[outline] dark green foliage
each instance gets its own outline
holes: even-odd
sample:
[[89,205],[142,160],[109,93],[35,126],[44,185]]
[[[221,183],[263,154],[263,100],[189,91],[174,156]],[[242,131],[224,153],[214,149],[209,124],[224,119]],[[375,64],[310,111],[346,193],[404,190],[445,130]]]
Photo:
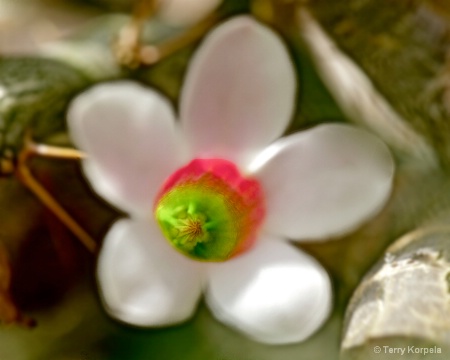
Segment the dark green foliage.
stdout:
[[65,113],[68,103],[74,95],[89,85],[90,81],[86,76],[77,70],[63,63],[53,60],[41,58],[0,58],[0,156],[3,157],[7,153],[15,154],[21,148],[25,130],[29,129],[33,138],[40,140],[66,129],[65,118]]

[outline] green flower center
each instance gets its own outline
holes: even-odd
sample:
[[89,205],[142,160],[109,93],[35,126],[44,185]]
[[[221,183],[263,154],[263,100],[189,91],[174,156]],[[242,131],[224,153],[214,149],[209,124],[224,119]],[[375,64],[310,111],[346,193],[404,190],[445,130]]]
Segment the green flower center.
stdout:
[[252,179],[243,178],[233,164],[227,161],[216,159],[204,160],[197,159],[179,170],[167,180],[161,192],[155,207],[155,216],[165,237],[178,251],[196,260],[211,261],[224,261],[249,247],[262,220],[264,212],[262,205],[262,194],[258,182]]

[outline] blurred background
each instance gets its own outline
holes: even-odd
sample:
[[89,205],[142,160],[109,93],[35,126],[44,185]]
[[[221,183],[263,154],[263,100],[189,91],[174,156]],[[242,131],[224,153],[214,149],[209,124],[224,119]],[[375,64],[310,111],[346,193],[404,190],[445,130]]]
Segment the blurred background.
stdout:
[[[165,4],[154,16],[146,17],[145,7],[126,0],[0,0],[0,152],[1,156],[0,201],[0,360],[137,360],[144,359],[191,360],[395,359],[395,355],[373,353],[374,346],[439,346],[443,355],[406,354],[398,359],[450,359],[449,279],[450,263],[448,218],[450,201],[448,167],[450,158],[449,91],[450,8],[445,0],[350,0],[346,1],[302,0],[190,0],[178,8]],[[23,135],[29,127],[37,140],[50,144],[69,145],[63,116],[67,105],[73,96],[94,83],[120,77],[132,78],[157,88],[171,99],[176,107],[180,87],[190,56],[208,30],[223,20],[240,13],[251,14],[280,33],[289,48],[297,70],[300,89],[296,113],[288,132],[293,132],[326,122],[351,122],[378,135],[390,146],[397,163],[393,197],[377,217],[346,237],[328,242],[300,245],[324,265],[332,277],[335,295],[335,310],[323,328],[305,343],[286,346],[268,346],[255,343],[214,320],[203,304],[192,320],[178,327],[144,330],[124,326],[108,318],[99,303],[94,276],[96,260],[11,171],[23,146]],[[122,215],[93,194],[83,178],[78,162],[32,157],[27,163],[35,177],[99,243],[112,222]],[[115,48],[123,28],[131,23],[133,14],[143,25],[142,43],[149,47],[158,46],[164,56],[156,61],[142,52],[142,62],[121,56]]]

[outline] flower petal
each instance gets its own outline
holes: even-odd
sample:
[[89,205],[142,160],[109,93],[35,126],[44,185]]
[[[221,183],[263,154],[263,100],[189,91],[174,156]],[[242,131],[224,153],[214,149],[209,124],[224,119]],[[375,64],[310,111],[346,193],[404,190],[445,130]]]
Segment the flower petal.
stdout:
[[267,216],[266,225],[269,231],[291,238],[323,239],[353,230],[363,222],[378,212],[387,200],[391,192],[394,169],[393,160],[387,147],[379,140],[369,133],[347,125],[328,124],[281,139],[265,150],[249,167],[260,181],[266,193]]
[[136,83],[128,82],[118,82],[99,85],[78,96],[71,105],[68,115],[69,128],[75,144],[89,155],[83,164],[87,176],[95,190],[114,205],[131,213],[149,213],[153,206],[153,199],[166,177],[181,164],[181,152],[177,129],[174,122],[174,115],[170,104],[159,94]]
[[108,312],[114,317],[129,324],[141,326],[158,326],[174,324],[185,320],[191,316],[195,310],[201,293],[201,280],[200,264],[190,260],[174,250],[163,237],[157,225],[128,219],[116,222],[107,235],[99,256],[97,274],[103,302]]
[[328,316],[331,308],[331,285],[328,275],[319,263],[313,258],[279,239],[270,239],[266,238],[259,242],[253,249],[241,256],[224,263],[213,266],[210,270],[210,280],[206,299],[214,314],[218,319],[238,329],[257,341],[272,344],[283,344],[297,342],[304,340],[317,330],[324,322]]
[[218,157],[241,163],[245,162],[263,147],[282,134],[290,119],[293,110],[295,91],[295,73],[287,52],[279,38],[270,30],[248,17],[242,16],[225,23],[209,35],[191,63],[181,97],[181,117],[185,132],[194,153],[200,157]]

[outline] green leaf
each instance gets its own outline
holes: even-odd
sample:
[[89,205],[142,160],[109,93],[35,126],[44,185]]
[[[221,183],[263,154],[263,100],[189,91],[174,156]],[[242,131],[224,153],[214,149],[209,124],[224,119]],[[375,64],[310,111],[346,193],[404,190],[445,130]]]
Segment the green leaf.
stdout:
[[80,71],[59,61],[40,58],[14,58],[0,58],[0,156],[5,156],[11,153],[15,155],[21,147],[25,131],[29,130],[34,138],[41,140],[56,133],[66,131],[65,114],[67,106],[72,97],[90,84],[90,79]]

